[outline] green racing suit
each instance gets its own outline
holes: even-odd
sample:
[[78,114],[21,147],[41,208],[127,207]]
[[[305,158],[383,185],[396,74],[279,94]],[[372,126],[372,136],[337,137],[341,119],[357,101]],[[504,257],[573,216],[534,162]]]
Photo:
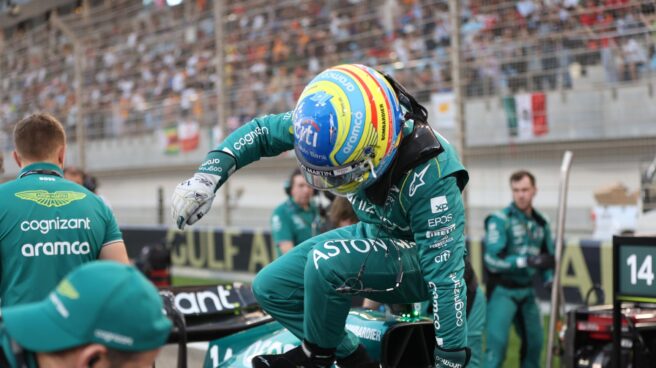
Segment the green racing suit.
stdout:
[[[510,328],[513,323],[522,341],[522,346],[520,354],[521,367],[539,367],[543,337],[540,314],[533,287],[533,278],[538,270],[527,265],[527,258],[547,253],[553,255],[554,246],[549,225],[544,215],[534,209],[531,218],[513,204],[488,216],[485,221],[486,229],[484,262],[489,273],[488,284],[487,329],[487,342],[485,366],[491,368],[503,366]],[[546,282],[550,282],[553,277],[553,269],[544,269],[541,278]]]
[[[464,278],[465,237],[464,232],[464,211],[461,193],[469,178],[454,149],[444,138],[436,134],[441,149],[439,154],[411,168],[396,180],[392,180],[381,202],[375,203],[362,191],[348,197],[360,221],[354,225],[333,230],[307,240],[260,271],[253,284],[253,291],[264,309],[296,336],[324,348],[337,348],[336,357],[345,357],[355,351],[359,341],[353,333],[345,329],[346,318],[351,304],[349,293],[358,292],[363,296],[384,303],[409,303],[430,300],[433,305],[433,316],[437,346],[435,352],[436,366],[460,367],[464,365],[470,355],[467,348],[466,289]],[[232,172],[266,156],[274,156],[294,148],[294,133],[291,112],[254,119],[237,130],[208,155],[197,171],[220,176],[219,187]]]

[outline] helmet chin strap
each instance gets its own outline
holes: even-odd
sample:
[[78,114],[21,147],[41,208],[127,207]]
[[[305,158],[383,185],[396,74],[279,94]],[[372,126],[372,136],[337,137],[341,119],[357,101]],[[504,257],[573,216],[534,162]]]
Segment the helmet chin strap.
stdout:
[[372,175],[374,179],[377,179],[378,177],[376,173],[375,173],[373,161],[372,160],[370,156],[367,160],[368,165]]

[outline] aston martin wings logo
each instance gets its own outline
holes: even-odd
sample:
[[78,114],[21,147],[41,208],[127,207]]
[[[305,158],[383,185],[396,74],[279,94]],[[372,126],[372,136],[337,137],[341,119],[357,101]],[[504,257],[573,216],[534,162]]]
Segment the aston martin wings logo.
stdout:
[[60,207],[65,206],[74,201],[80,200],[86,197],[86,194],[80,192],[68,191],[57,191],[52,193],[45,190],[32,190],[28,191],[24,191],[15,193],[15,196],[21,199],[33,201],[45,207]]

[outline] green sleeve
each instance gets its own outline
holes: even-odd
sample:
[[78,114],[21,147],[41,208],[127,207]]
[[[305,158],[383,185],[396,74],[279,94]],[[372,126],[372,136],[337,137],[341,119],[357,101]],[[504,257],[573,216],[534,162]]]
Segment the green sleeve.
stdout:
[[465,247],[464,226],[464,211],[460,189],[457,185],[455,176],[440,179],[440,168],[436,160],[431,160],[408,175],[401,185],[401,205],[408,215],[414,239],[421,254],[422,249],[447,249],[460,246]]
[[293,225],[290,220],[290,216],[286,215],[281,207],[277,207],[274,211],[271,218],[271,233],[273,244],[277,247],[280,242],[285,241],[290,241],[294,242]]
[[443,340],[443,348],[450,349],[466,346],[466,328],[462,327],[464,322],[459,308],[466,304],[466,292],[464,276],[464,259],[466,252],[464,231],[465,225],[464,207],[460,190],[455,176],[440,178],[438,160],[432,160],[425,166],[420,166],[408,175],[409,179],[402,185],[402,204],[408,215],[409,222],[417,248],[423,278],[431,291],[434,305],[439,301],[440,309],[433,315],[437,325],[435,334]]
[[103,246],[114,242],[122,240],[122,234],[117,223],[114,215],[109,207],[103,203],[103,205],[106,221],[105,237],[102,244]]
[[269,115],[256,118],[234,131],[216,148],[208,153],[196,172],[211,174],[219,176],[219,181],[215,190],[223,184],[234,171],[262,158],[275,156],[294,148],[294,134],[292,120],[292,111],[283,114]]
[[504,254],[507,248],[508,236],[507,238],[506,223],[507,219],[504,213],[494,213],[486,218],[485,225],[485,249],[484,262],[489,271],[493,273],[501,273],[509,271],[513,271],[518,269],[517,263],[518,255],[508,255]]

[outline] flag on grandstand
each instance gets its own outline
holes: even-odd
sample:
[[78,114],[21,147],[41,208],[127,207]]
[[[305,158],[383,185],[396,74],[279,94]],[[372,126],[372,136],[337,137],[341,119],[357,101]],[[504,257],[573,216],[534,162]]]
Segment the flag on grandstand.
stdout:
[[546,105],[546,94],[539,92],[530,94],[520,94],[513,96],[507,96],[503,98],[503,104],[507,119],[509,133],[511,137],[517,137],[521,139],[529,139],[543,135],[548,133],[548,125]]
[[434,124],[434,128],[455,128],[455,98],[454,94],[449,92],[450,93],[433,93],[431,96],[431,112],[429,112],[430,119]]
[[186,120],[179,123],[178,128],[178,138],[180,146],[182,152],[189,152],[197,149],[199,145],[200,135],[200,127],[198,122],[191,120]]
[[177,125],[172,127],[164,128],[161,134],[161,140],[163,148],[165,154],[177,154],[180,150],[180,146],[178,138],[178,129]]

